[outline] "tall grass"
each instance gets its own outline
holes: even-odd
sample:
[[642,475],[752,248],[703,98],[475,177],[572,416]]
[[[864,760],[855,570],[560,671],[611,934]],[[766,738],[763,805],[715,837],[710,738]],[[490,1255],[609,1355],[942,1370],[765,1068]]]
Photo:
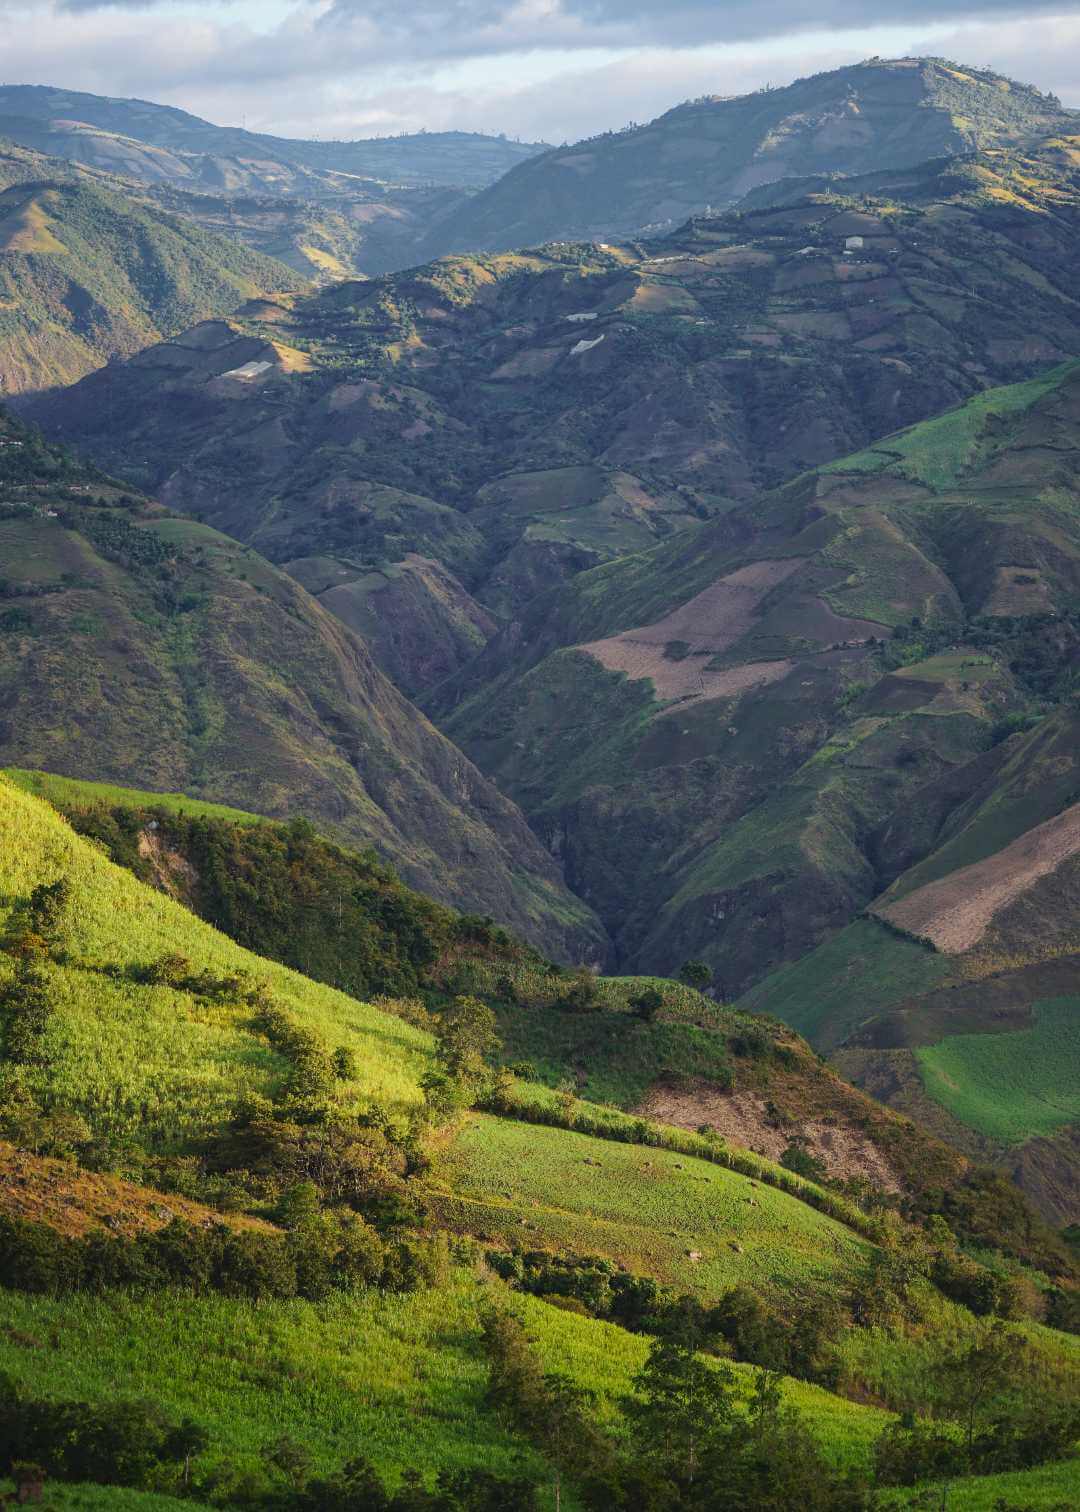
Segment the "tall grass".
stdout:
[[[47,805],[0,778],[0,929],[35,885],[65,876],[72,889],[60,963],[52,969],[54,1012],[49,1034],[52,1065],[25,1071],[26,1081],[47,1106],[83,1114],[97,1133],[135,1139],[150,1148],[168,1149],[222,1121],[243,1092],[274,1093],[288,1068],[252,1026],[250,1010],[239,1004],[210,1005],[167,987],[140,985],[105,975],[100,968],[140,966],[176,951],[188,956],[194,969],[227,975],[243,972],[266,982],[288,1011],[318,1034],[330,1050],[345,1045],[354,1051],[356,1077],[340,1085],[340,1102],[348,1109],[376,1100],[394,1109],[419,1101],[418,1080],[429,1061],[428,1037],[402,1021],[276,964],[251,955],[167,897],[143,885],[80,837]],[[12,969],[0,960],[0,973]]]

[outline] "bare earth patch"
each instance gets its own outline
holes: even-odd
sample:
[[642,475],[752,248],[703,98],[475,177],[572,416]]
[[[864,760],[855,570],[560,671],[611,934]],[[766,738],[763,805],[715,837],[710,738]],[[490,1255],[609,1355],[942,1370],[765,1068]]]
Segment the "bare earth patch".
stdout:
[[0,1213],[13,1218],[44,1223],[69,1236],[77,1237],[102,1227],[127,1235],[163,1228],[176,1217],[201,1228],[225,1221],[231,1228],[275,1232],[273,1225],[254,1218],[224,1214],[181,1196],[162,1194],[111,1176],[85,1171],[68,1162],[32,1155],[0,1141]]
[[929,938],[940,951],[959,954],[975,946],[987,931],[995,915],[1080,851],[1080,802],[1054,818],[1034,828],[996,854],[923,887],[899,901],[874,910],[879,915],[911,933]]
[[[758,605],[769,591],[801,567],[805,558],[786,558],[756,562],[728,574],[655,623],[577,647],[595,657],[607,670],[623,672],[633,679],[650,678],[661,701],[707,698],[729,695],[755,685],[781,679],[793,669],[791,661],[761,662],[738,668],[711,671],[703,664],[712,656],[731,646],[752,626]],[[672,657],[667,648],[679,644],[680,656]]]
[[751,1091],[728,1093],[706,1084],[695,1086],[657,1086],[635,1112],[659,1121],[694,1130],[705,1124],[715,1129],[728,1143],[748,1149],[777,1162],[796,1132],[806,1140],[806,1150],[821,1161],[830,1179],[863,1178],[890,1192],[899,1192],[900,1185],[883,1153],[861,1130],[810,1118],[781,1128],[769,1120],[763,1097]]

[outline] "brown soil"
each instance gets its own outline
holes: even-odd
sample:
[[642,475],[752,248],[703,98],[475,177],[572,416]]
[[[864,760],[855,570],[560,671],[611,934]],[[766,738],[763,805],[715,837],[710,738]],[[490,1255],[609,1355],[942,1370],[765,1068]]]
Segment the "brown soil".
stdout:
[[[624,672],[633,679],[650,678],[661,701],[719,697],[786,676],[792,670],[791,662],[762,662],[736,669],[708,670],[706,659],[730,647],[752,626],[758,606],[767,593],[804,564],[801,557],[756,562],[726,575],[656,623],[577,647],[593,656],[608,670]],[[687,652],[678,660],[666,654],[666,648],[674,642],[683,642]]]
[[996,854],[919,889],[899,901],[874,910],[882,916],[915,935],[929,938],[938,949],[948,953],[962,953],[980,942],[997,914],[1080,851],[1080,802],[1049,821],[1037,826]]
[[223,1222],[234,1228],[276,1233],[274,1226],[259,1219],[225,1214],[179,1196],[162,1194],[111,1176],[85,1171],[64,1161],[35,1156],[0,1141],[0,1214],[44,1223],[73,1238],[103,1227],[127,1235],[160,1229],[176,1218],[201,1227]]
[[883,1190],[900,1192],[900,1185],[886,1158],[862,1130],[817,1119],[805,1119],[779,1126],[768,1115],[764,1098],[752,1091],[727,1093],[705,1083],[695,1086],[660,1086],[653,1089],[637,1111],[644,1116],[691,1130],[708,1124],[730,1143],[746,1148],[775,1161],[779,1160],[795,1132],[807,1141],[805,1149],[823,1163],[828,1176],[837,1179],[864,1178]]
[[198,880],[196,871],[189,861],[178,852],[163,845],[159,830],[155,827],[147,826],[139,835],[137,848],[139,856],[150,864],[154,885],[179,901],[188,901],[193,895]]

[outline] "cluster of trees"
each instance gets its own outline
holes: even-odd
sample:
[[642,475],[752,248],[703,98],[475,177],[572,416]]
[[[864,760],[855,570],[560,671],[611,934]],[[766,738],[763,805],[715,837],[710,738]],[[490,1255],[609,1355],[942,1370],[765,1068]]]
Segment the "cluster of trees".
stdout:
[[14,975],[0,992],[0,1052],[4,1060],[14,1065],[42,1065],[48,1062],[47,1033],[52,1013],[52,992],[49,977],[49,963],[54,952],[60,948],[65,915],[70,901],[70,888],[63,878],[49,884],[38,884],[21,907],[15,909],[4,950],[15,962]]
[[835,1389],[839,1369],[833,1346],[844,1326],[845,1314],[839,1303],[796,1301],[794,1317],[783,1317],[749,1285],[735,1285],[708,1304],[689,1294],[679,1295],[648,1277],[633,1274],[602,1258],[518,1251],[490,1251],[486,1257],[493,1270],[515,1288],[563,1308],[616,1323],[629,1331],[678,1340],[702,1352],[760,1366]]
[[413,994],[436,983],[438,962],[460,953],[491,960],[533,959],[533,953],[487,919],[459,915],[407,888],[370,850],[349,851],[319,835],[309,821],[249,824],[223,818],[175,813],[160,807],[136,808],[72,800],[59,805],[76,830],[104,844],[113,860],[152,885],[157,879],[138,847],[143,831],[152,826],[166,850],[183,856],[192,870],[182,881],[187,902],[199,916],[248,949],[357,996]]
[[859,1512],[870,1505],[867,1487],[831,1468],[796,1413],[782,1406],[778,1376],[762,1371],[748,1405],[732,1368],[719,1361],[707,1361],[687,1341],[673,1337],[655,1340],[646,1364],[634,1382],[635,1392],[621,1403],[626,1434],[617,1436],[600,1426],[591,1394],[560,1374],[543,1372],[521,1323],[512,1314],[493,1310],[484,1320],[484,1340],[489,1359],[489,1400],[515,1429],[529,1438],[551,1464],[555,1506],[561,1506],[565,1481],[571,1479],[589,1512],[732,1512],[752,1507],[763,1512],[784,1512],[797,1505],[813,1512]]
[[655,1339],[631,1395],[620,1402],[624,1433],[615,1435],[599,1424],[591,1395],[561,1375],[543,1372],[521,1322],[509,1312],[492,1311],[484,1321],[484,1339],[489,1358],[489,1401],[540,1449],[550,1463],[556,1507],[561,1501],[563,1480],[571,1477],[585,1506],[598,1512],[746,1512],[789,1512],[793,1506],[819,1512],[860,1512],[879,1505],[882,1489],[932,1479],[1025,1468],[1067,1455],[1080,1429],[1080,1405],[1062,1389],[1048,1390],[1032,1364],[1030,1345],[998,1322],[941,1357],[932,1372],[933,1421],[902,1416],[879,1436],[868,1472],[840,1471],[827,1460],[797,1411],[783,1404],[781,1375],[763,1367],[750,1387],[723,1361],[705,1359],[691,1338],[673,1331]]
[[285,1233],[215,1224],[204,1228],[176,1219],[158,1231],[141,1233],[130,1238],[101,1230],[82,1237],[66,1237],[48,1225],[0,1215],[0,1271],[8,1288],[40,1294],[58,1295],[74,1291],[100,1292],[113,1288],[147,1291],[172,1286],[200,1295],[215,1293],[231,1297],[322,1300],[334,1290],[376,1287],[390,1291],[407,1291],[436,1280],[441,1270],[440,1254],[434,1243],[411,1237],[386,1237],[356,1214],[342,1217],[320,1211],[316,1202],[300,1196],[295,1219]]
[[307,1449],[286,1436],[264,1447],[264,1473],[254,1474],[222,1461],[207,1476],[193,1469],[193,1461],[212,1446],[203,1426],[188,1418],[175,1423],[154,1403],[118,1400],[97,1405],[75,1400],[57,1401],[33,1397],[8,1377],[0,1375],[0,1473],[14,1479],[18,1503],[40,1502],[49,1479],[188,1494],[207,1494],[253,1512],[535,1512],[536,1484],[527,1478],[502,1477],[481,1469],[443,1471],[430,1490],[419,1475],[407,1472],[400,1490],[391,1493],[367,1459],[352,1459],[336,1475],[315,1476]]

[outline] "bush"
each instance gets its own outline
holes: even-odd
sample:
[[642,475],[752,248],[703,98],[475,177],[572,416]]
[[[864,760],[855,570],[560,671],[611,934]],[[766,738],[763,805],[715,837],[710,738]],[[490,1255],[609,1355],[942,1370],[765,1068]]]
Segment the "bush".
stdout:
[[28,1397],[10,1378],[0,1377],[0,1472],[8,1473],[30,1459],[45,1473],[67,1481],[84,1481],[129,1487],[149,1487],[159,1466],[187,1459],[193,1444],[205,1442],[194,1424],[175,1425],[154,1404],[122,1401],[99,1405],[76,1401],[48,1401]]
[[118,1286],[147,1291],[175,1285],[199,1294],[211,1293],[255,1300],[298,1297],[318,1301],[335,1289],[351,1290],[373,1286],[400,1292],[435,1283],[441,1268],[436,1246],[416,1238],[386,1239],[359,1217],[324,1214],[305,1219],[286,1235],[256,1230],[234,1230],[222,1224],[205,1230],[176,1219],[159,1231],[130,1238],[98,1232],[79,1239],[64,1237],[46,1225],[13,1218],[0,1218],[0,1273],[9,1289],[56,1296],[75,1291],[101,1292]]
[[965,1473],[968,1464],[964,1447],[957,1437],[937,1424],[922,1422],[906,1415],[886,1429],[874,1445],[874,1470],[877,1481],[883,1485],[913,1485],[923,1481],[947,1478]]

